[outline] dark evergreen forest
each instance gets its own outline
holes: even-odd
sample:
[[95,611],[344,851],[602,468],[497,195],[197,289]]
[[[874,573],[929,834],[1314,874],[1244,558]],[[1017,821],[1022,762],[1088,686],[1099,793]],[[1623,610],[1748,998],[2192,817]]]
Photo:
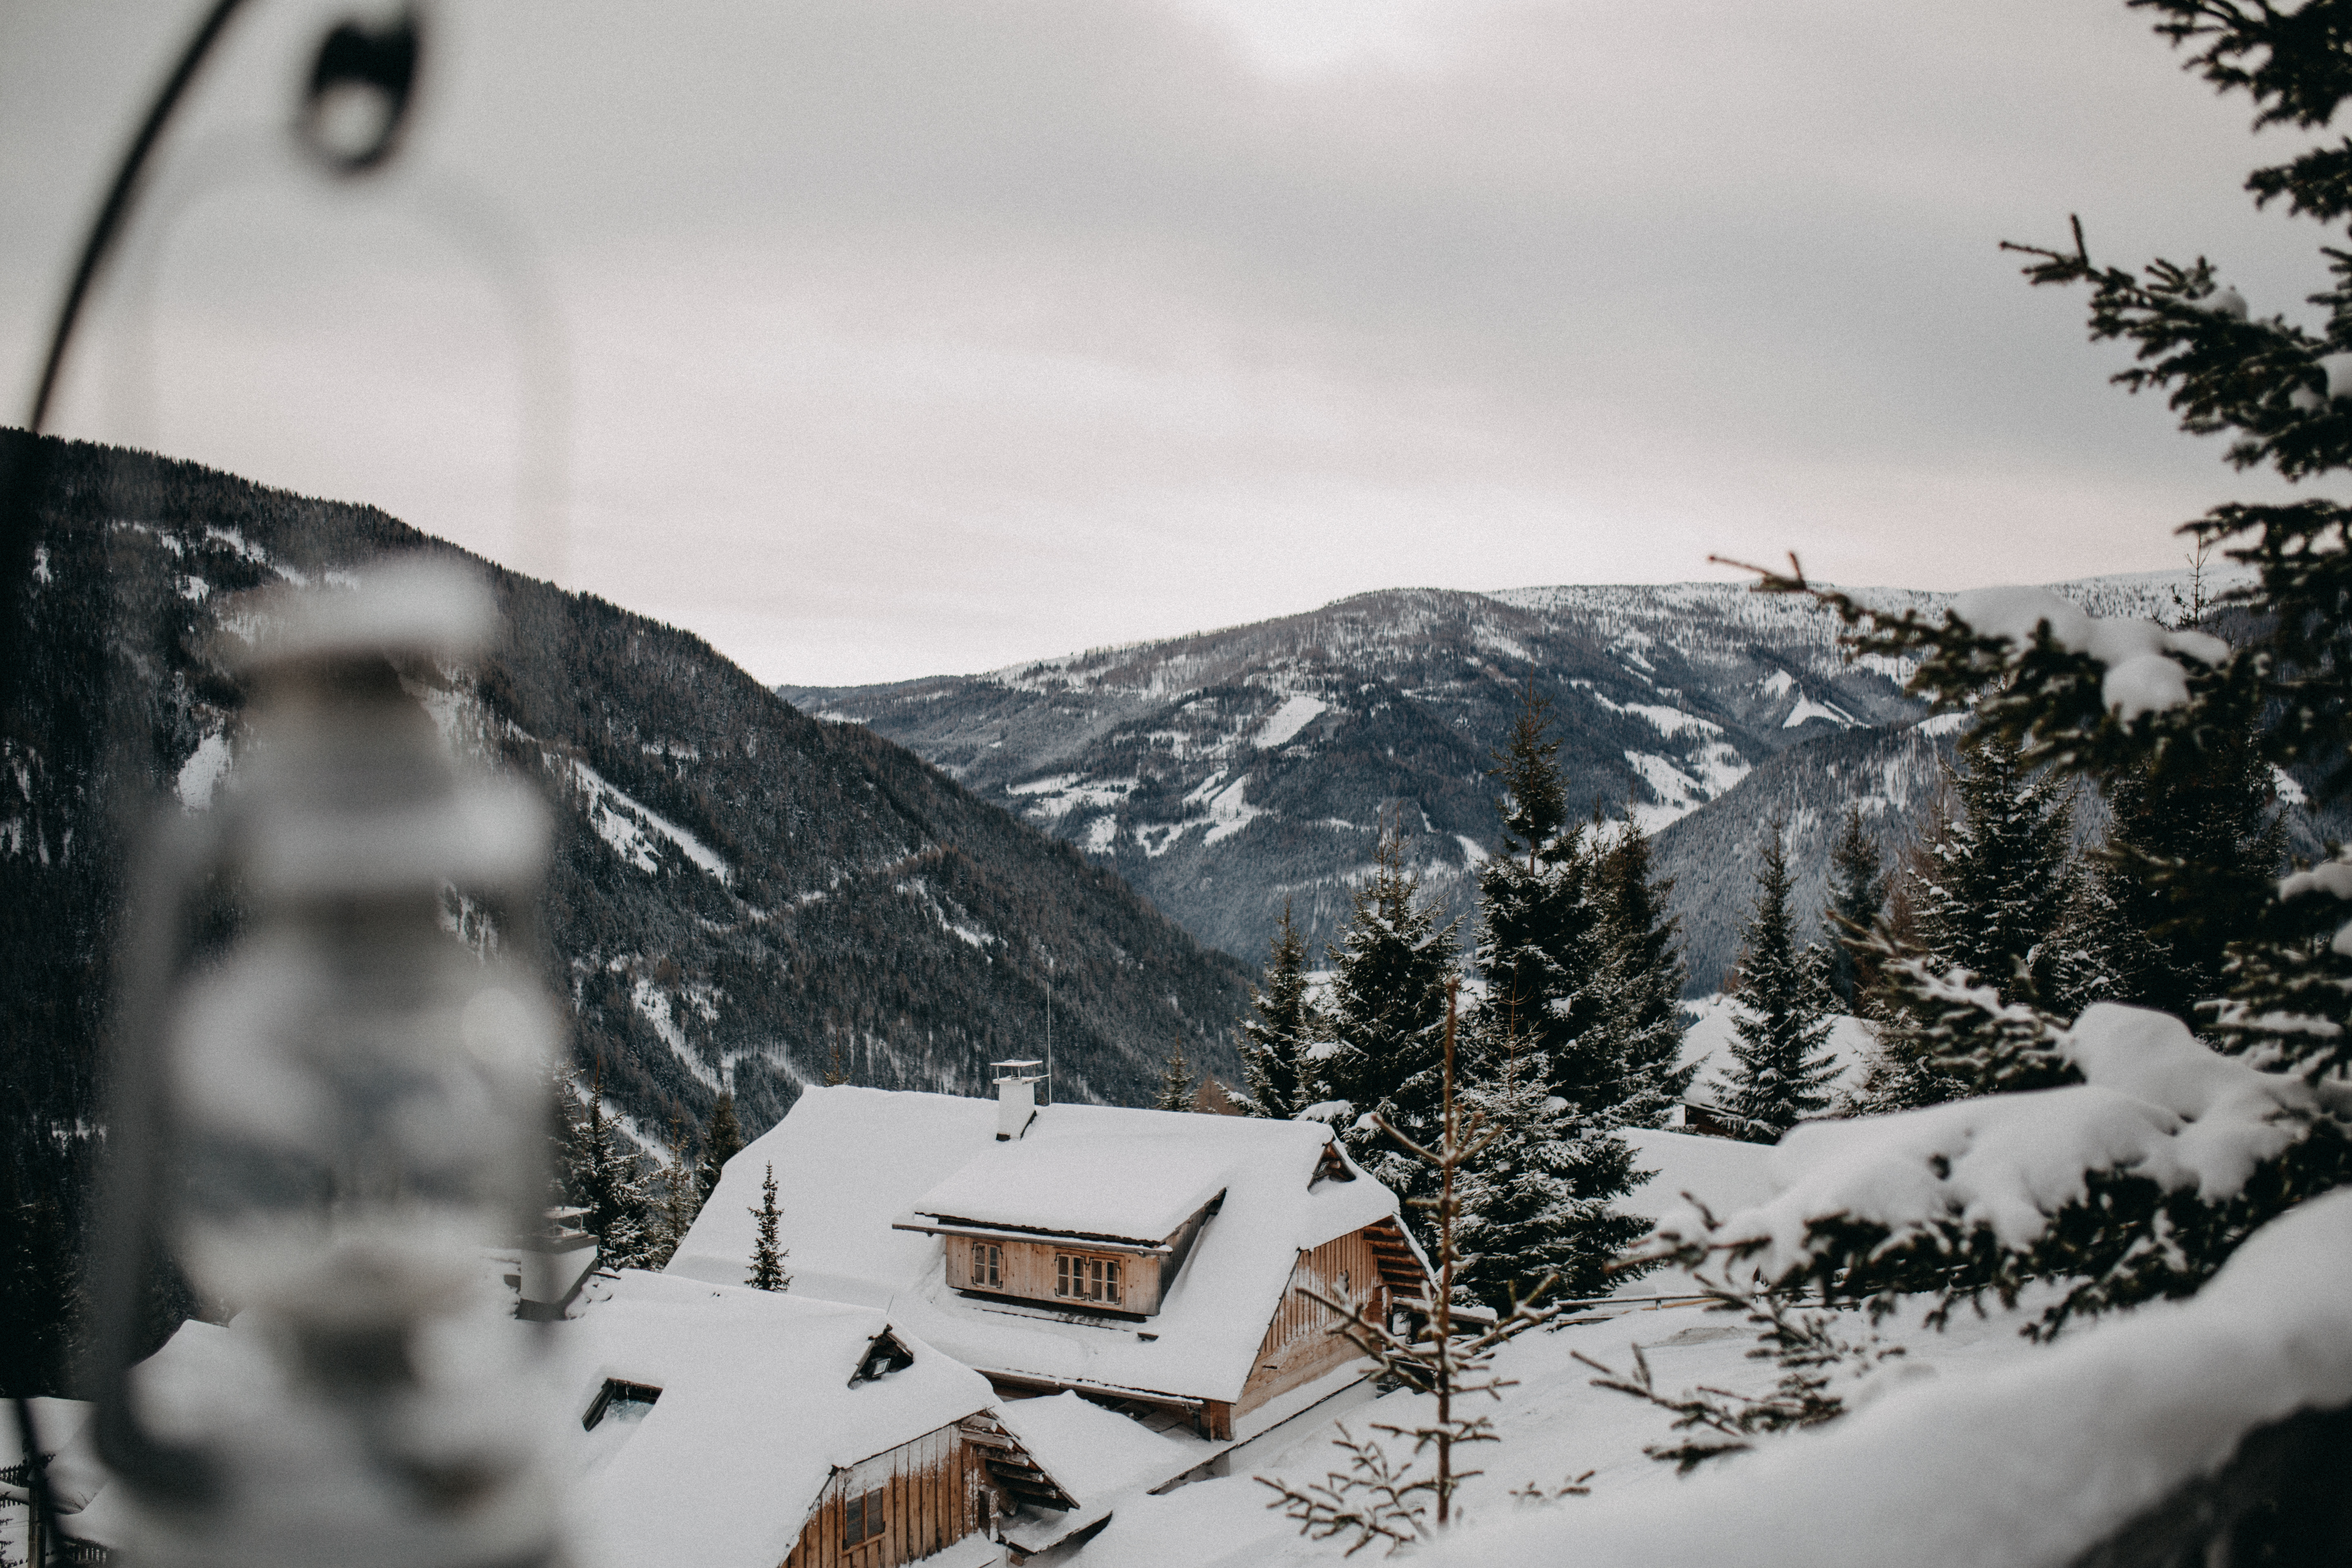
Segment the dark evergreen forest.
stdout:
[[[1108,869],[971,795],[930,764],[862,727],[814,721],[690,634],[478,561],[503,605],[508,639],[472,676],[407,671],[460,742],[543,784],[556,810],[557,853],[541,910],[551,984],[572,1004],[574,1068],[602,1068],[605,1094],[644,1134],[699,1127],[727,1078],[750,1133],[765,1129],[828,1070],[866,1085],[982,1093],[990,1059],[1043,1054],[1048,956],[1054,961],[1054,1051],[1062,1097],[1142,1104],[1171,1053],[1237,1081],[1232,1038],[1247,1003],[1245,967],[1196,944]],[[299,498],[179,460],[0,430],[0,461],[37,461],[45,472],[33,572],[11,586],[20,664],[6,682],[0,798],[0,1026],[6,1040],[5,1175],[18,1203],[77,1232],[102,1135],[103,1048],[124,869],[143,814],[168,808],[198,747],[235,742],[239,693],[205,650],[238,592],[288,580],[326,581],[386,551],[453,549],[372,508]],[[699,865],[656,816],[720,857],[724,877]]]

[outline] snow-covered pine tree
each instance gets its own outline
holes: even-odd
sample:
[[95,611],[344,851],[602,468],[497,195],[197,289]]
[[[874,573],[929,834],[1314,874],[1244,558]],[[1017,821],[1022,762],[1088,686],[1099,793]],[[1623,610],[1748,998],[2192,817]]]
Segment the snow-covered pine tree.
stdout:
[[1613,1102],[1602,1114],[1621,1126],[1657,1127],[1685,1096],[1698,1066],[1678,1066],[1687,1028],[1679,999],[1685,977],[1676,918],[1665,910],[1671,882],[1653,878],[1651,847],[1647,837],[1627,821],[1606,846],[1598,846],[1594,886],[1599,908],[1606,1048],[1598,1053],[1616,1063],[1618,1078]]
[[597,1237],[600,1264],[615,1268],[644,1267],[655,1244],[650,1205],[637,1156],[625,1149],[602,1111],[602,1066],[600,1062],[583,1107],[566,1106],[567,1137],[563,1163],[564,1184],[572,1203],[585,1210],[583,1226]]
[[[2130,1099],[2135,1064],[2169,1054],[2183,1068],[2170,1082],[2231,1080],[2234,1087],[2191,1124],[2203,1140],[2223,1135],[2224,1103],[2251,1104],[2243,1163],[2224,1179],[2164,1177],[2143,1153],[2110,1154],[2094,1131],[2113,1102],[2100,1095],[2035,1100],[2034,1147],[2083,1150],[2083,1195],[2054,1204],[2038,1232],[2004,1237],[1948,1212],[1817,1218],[1790,1271],[1847,1300],[1927,1288],[1957,1299],[2046,1279],[2067,1282],[2043,1331],[2074,1315],[2196,1292],[2244,1241],[2305,1200],[2352,1183],[2352,1140],[2337,1090],[2352,1064],[2352,860],[2341,855],[2283,879],[2249,915],[2225,917],[2245,840],[2231,834],[2220,864],[2171,868],[2179,906],[2193,908],[2209,879],[2226,891],[2213,904],[2228,965],[2212,1032],[2229,1056],[2204,1056],[2174,1018],[2129,1007],[2097,1007],[2068,1030],[2032,1007],[1943,974],[1940,1004],[2002,1040],[1984,1064],[2098,1080],[2119,1061],[2109,1089]],[[1853,652],[1916,660],[1912,687],[2011,747],[2019,766],[2116,789],[2136,775],[2160,791],[2210,768],[2227,775],[2251,717],[2261,763],[2305,768],[2316,808],[2341,808],[2352,780],[2352,505],[2309,495],[2291,502],[2218,505],[2183,531],[2255,573],[2253,584],[2223,595],[2244,641],[2143,622],[2101,619],[2042,589],[1978,589],[1939,619],[1877,609],[1790,572],[1761,574],[1767,591],[1807,593],[1844,618]],[[2094,262],[2080,221],[2062,247],[2017,246],[2033,284],[2088,287],[2090,335],[2134,348],[2118,384],[2165,392],[2189,433],[2228,436],[2230,461],[2301,482],[2352,468],[2352,248],[2324,249],[2331,286],[2308,299],[2326,318],[2317,330],[2256,311],[2204,261],[2156,260],[2140,271]],[[2218,90],[2248,94],[2259,125],[2323,130],[2352,97],[2343,40],[2352,36],[2352,0],[2306,0],[2301,6],[2133,0]],[[2352,218],[2352,154],[2323,142],[2249,176],[2247,189],[2327,225]],[[1942,1151],[1887,1143],[1888,1174],[1935,1197]],[[1874,1164],[1845,1177],[1886,1192]],[[1995,1096],[1962,1128],[2002,1114]],[[2021,1173],[1999,1168],[1973,1177],[2019,1183]]]
[[1153,1109],[1168,1111],[1189,1111],[1193,1110],[1198,1080],[1180,1043],[1176,1046],[1164,1065],[1161,1078],[1154,1097]]
[[702,1133],[702,1153],[696,1171],[701,1202],[707,1202],[717,1184],[727,1161],[744,1147],[744,1140],[735,1109],[730,1088],[721,1087]]
[[1750,1142],[1775,1142],[1801,1118],[1827,1108],[1830,1100],[1822,1089],[1836,1073],[1834,1059],[1822,1048],[1831,1032],[1823,961],[1817,947],[1797,947],[1782,826],[1776,819],[1759,861],[1754,910],[1744,932],[1744,950],[1738,968],[1731,1068],[1726,1076],[1722,1109]]
[[[1378,1437],[1357,1438],[1342,1425],[1334,1446],[1348,1456],[1348,1467],[1302,1489],[1260,1476],[1304,1533],[1318,1541],[1352,1534],[1346,1555],[1381,1540],[1390,1550],[1436,1538],[1460,1519],[1457,1489],[1478,1472],[1459,1468],[1461,1448],[1498,1439],[1476,1396],[1496,1401],[1509,1383],[1492,1371],[1493,1353],[1507,1340],[1557,1317],[1558,1308],[1536,1309],[1533,1298],[1552,1293],[1553,1280],[1534,1281],[1528,1297],[1510,1299],[1491,1323],[1465,1330],[1455,1314],[1464,1262],[1460,1241],[1463,1184],[1490,1135],[1456,1093],[1458,980],[1449,980],[1444,990],[1438,1061],[1436,1135],[1424,1143],[1375,1116],[1375,1129],[1431,1173],[1425,1195],[1411,1201],[1423,1215],[1437,1284],[1428,1318],[1409,1315],[1403,1323],[1365,1318],[1359,1303],[1303,1291],[1341,1319],[1339,1330],[1376,1362],[1385,1378],[1432,1399],[1433,1409],[1415,1426],[1372,1422],[1372,1431],[1412,1444],[1409,1455],[1391,1457]],[[1557,1495],[1531,1487],[1525,1496],[1566,1495],[1581,1489],[1573,1480]]]
[[1965,969],[2010,1002],[2047,1004],[2057,999],[2058,951],[2052,940],[2066,923],[2075,877],[2071,845],[2072,785],[2063,776],[2032,769],[2021,760],[2017,742],[1995,728],[1973,728],[1958,743],[1958,763],[1946,774],[1953,803],[1942,833],[1927,842],[1913,864],[1911,894],[1920,943],[1938,969]]
[[1501,846],[1478,869],[1480,921],[1475,959],[1487,993],[1470,1026],[1471,1058],[1491,1074],[1507,1042],[1548,1063],[1551,1090],[1590,1114],[1622,1099],[1624,1075],[1603,1022],[1607,1012],[1601,911],[1595,897],[1593,853],[1581,825],[1570,822],[1556,755],[1559,742],[1546,736],[1548,702],[1536,694],[1530,679],[1507,746],[1495,753],[1491,776],[1500,779]]
[[690,1227],[703,1202],[683,1115],[673,1111],[667,1131],[669,1160],[654,1176],[649,1184],[648,1241],[641,1267],[656,1270],[666,1265]]
[[1528,1298],[1547,1277],[1556,1278],[1558,1293],[1570,1300],[1595,1297],[1611,1288],[1607,1271],[1650,1226],[1647,1220],[1622,1214],[1612,1205],[1635,1184],[1632,1150],[1610,1127],[1585,1117],[1549,1090],[1538,1061],[1525,1061],[1507,1052],[1500,1076],[1462,1092],[1463,1108],[1484,1142],[1457,1179],[1455,1246],[1461,1256],[1456,1284],[1498,1313]]
[[[1404,866],[1402,838],[1386,831],[1377,848],[1373,875],[1354,890],[1351,921],[1330,950],[1334,971],[1328,1006],[1330,1048],[1319,1066],[1328,1092],[1351,1108],[1339,1131],[1344,1146],[1356,1161],[1407,1198],[1421,1195],[1428,1184],[1425,1168],[1381,1133],[1372,1118],[1382,1118],[1411,1138],[1433,1140],[1441,1111],[1441,1058],[1446,1015],[1445,986],[1455,973],[1459,950],[1453,922],[1440,923],[1438,910],[1419,900],[1420,879]],[[1421,1210],[1406,1215],[1418,1227]]]
[[2001,1006],[2059,1010],[2069,1016],[2098,994],[2095,898],[2078,873],[2072,848],[2073,783],[2021,756],[2019,738],[1996,725],[1979,724],[1963,737],[1927,834],[1907,858],[1897,900],[1907,918],[1873,933],[1858,959],[1874,976],[1859,1009],[1873,1021],[1878,1048],[1852,1108],[1874,1112],[1934,1103],[1969,1093],[2046,1086],[2058,1079],[2020,1034],[2000,1016]]
[[2116,777],[2106,790],[2112,823],[2087,877],[2103,998],[2170,1012],[2196,1028],[2211,1020],[2198,1005],[2221,997],[2225,987],[2226,943],[2251,925],[2272,897],[2285,851],[2285,832],[2270,765],[2263,760],[2251,721],[2212,739],[2203,756],[2161,771],[2133,769]]
[[1888,889],[1881,847],[1867,830],[1859,805],[1850,806],[1832,849],[1827,903],[1823,915],[1825,948],[1831,956],[1827,980],[1843,1011],[1857,1015],[1861,1010],[1860,997],[1868,993],[1876,975],[1870,963],[1869,936],[1885,920]]
[[778,1204],[778,1188],[772,1162],[766,1165],[761,1190],[762,1203],[748,1210],[756,1219],[754,1245],[746,1285],[764,1290],[780,1292],[788,1290],[793,1278],[782,1263],[789,1251],[779,1245],[780,1209]]
[[1310,995],[1306,974],[1306,948],[1296,930],[1287,901],[1269,951],[1263,987],[1251,990],[1251,1001],[1257,1016],[1242,1023],[1239,1047],[1245,1089],[1231,1097],[1246,1115],[1284,1119],[1294,1117],[1320,1099],[1311,1051],[1323,1031],[1322,1021]]

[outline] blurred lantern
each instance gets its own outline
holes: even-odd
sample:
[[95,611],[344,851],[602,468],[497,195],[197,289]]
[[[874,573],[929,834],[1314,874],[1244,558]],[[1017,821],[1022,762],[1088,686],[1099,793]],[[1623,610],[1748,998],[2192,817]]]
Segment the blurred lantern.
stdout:
[[412,7],[379,23],[354,19],[339,23],[323,39],[306,84],[297,128],[302,142],[334,174],[348,177],[373,171],[391,158],[406,126],[421,50],[421,21]]
[[[278,590],[224,618],[248,635],[223,655],[251,695],[237,773],[215,811],[182,821],[140,895],[112,1142],[117,1179],[101,1306],[108,1312],[100,1443],[138,1500],[137,1561],[155,1564],[519,1565],[553,1561],[553,1491],[533,1461],[539,1413],[530,1332],[487,1305],[483,1254],[533,1225],[544,1205],[552,1009],[517,954],[545,862],[548,818],[535,795],[456,759],[423,700],[446,680],[442,664],[478,651],[496,622],[488,590],[453,564],[419,559],[382,566],[353,589]],[[158,1247],[174,1257],[202,1295],[241,1314],[220,1363],[161,1392],[133,1384],[142,1278]],[[219,888],[234,889],[244,923],[225,954],[194,965],[191,914]],[[448,900],[492,914],[478,951],[453,935]]]

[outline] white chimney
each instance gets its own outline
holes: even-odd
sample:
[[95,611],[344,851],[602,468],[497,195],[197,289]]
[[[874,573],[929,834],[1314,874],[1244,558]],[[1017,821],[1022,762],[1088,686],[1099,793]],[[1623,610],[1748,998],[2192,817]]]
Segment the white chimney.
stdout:
[[1036,1084],[1044,1079],[1043,1063],[1034,1059],[1001,1061],[992,1064],[994,1075],[992,1079],[1000,1107],[996,1137],[998,1142],[1020,1139],[1036,1114]]
[[578,1208],[549,1209],[544,1226],[538,1233],[525,1237],[520,1249],[518,1287],[519,1301],[518,1316],[527,1321],[560,1321],[600,1255],[595,1237],[577,1224],[589,1211]]

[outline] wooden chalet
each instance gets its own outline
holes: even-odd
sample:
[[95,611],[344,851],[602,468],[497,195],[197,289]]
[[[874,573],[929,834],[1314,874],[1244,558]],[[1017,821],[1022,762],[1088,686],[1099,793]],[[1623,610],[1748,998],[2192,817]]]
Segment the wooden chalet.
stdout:
[[1023,1504],[1069,1510],[1076,1502],[992,1414],[994,1396],[984,1380],[867,1308],[625,1270],[559,1331],[571,1374],[565,1451],[582,1508],[572,1543],[583,1568],[677,1561],[706,1568],[890,1568],[925,1559],[943,1568],[976,1568],[1003,1562],[993,1524]]
[[782,1229],[800,1292],[890,1306],[893,1321],[982,1374],[1000,1395],[1015,1399],[1069,1391],[1164,1429],[1181,1427],[1215,1443],[1245,1438],[1369,1375],[1372,1366],[1307,1290],[1349,1302],[1368,1317],[1423,1309],[1431,1289],[1427,1269],[1398,1222],[1395,1194],[1350,1163],[1321,1123],[1076,1105],[1035,1106],[1028,1064],[1005,1064],[996,1101],[841,1087],[807,1089],[784,1121],[737,1156],[668,1268],[672,1278],[741,1279],[760,1178],[772,1163],[784,1200]]

